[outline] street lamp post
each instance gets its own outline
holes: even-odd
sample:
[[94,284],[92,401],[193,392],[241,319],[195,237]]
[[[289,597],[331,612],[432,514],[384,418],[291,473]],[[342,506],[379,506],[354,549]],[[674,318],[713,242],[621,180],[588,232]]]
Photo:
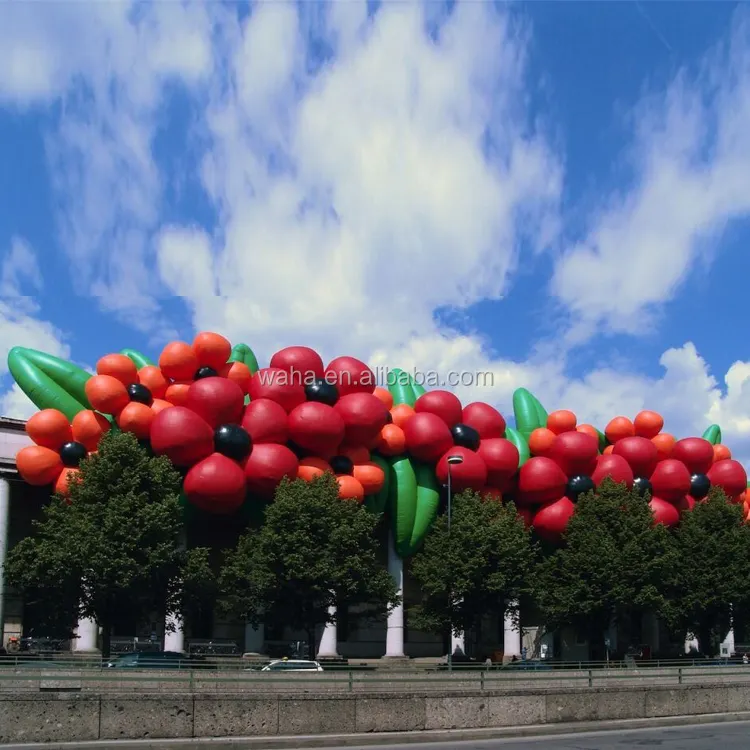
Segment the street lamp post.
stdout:
[[[459,455],[452,455],[447,457],[447,519],[448,537],[450,541],[452,510],[452,497],[451,474],[451,466],[463,463],[463,457]],[[452,658],[453,650],[453,624],[451,619],[450,641],[448,659],[448,670],[452,671],[453,662]],[[449,603],[452,610],[452,589],[449,593]]]

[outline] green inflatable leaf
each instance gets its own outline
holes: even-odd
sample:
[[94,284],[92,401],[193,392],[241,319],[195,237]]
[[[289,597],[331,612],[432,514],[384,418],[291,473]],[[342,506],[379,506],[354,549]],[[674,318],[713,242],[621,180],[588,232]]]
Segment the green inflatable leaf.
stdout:
[[407,373],[400,369],[396,368],[389,372],[387,387],[394,400],[394,405],[406,404],[410,406],[414,405],[416,398],[411,382]]
[[15,381],[23,391],[39,409],[58,409],[71,421],[78,412],[91,408],[85,393],[85,384],[92,375],[81,368],[57,357],[32,349],[21,347],[15,347],[10,350],[8,357],[8,367]]
[[141,353],[134,349],[126,348],[127,349],[122,349],[120,353],[128,357],[136,366],[139,370],[146,366],[154,366],[155,363],[150,359]]
[[515,446],[519,453],[519,462],[518,467],[519,469],[530,459],[530,452],[528,443],[525,437],[516,430],[509,426],[506,426],[505,438]]
[[721,444],[722,439],[722,435],[720,425],[714,424],[707,428],[702,437],[713,445]]
[[419,549],[426,535],[437,516],[440,504],[440,491],[434,468],[428,465],[417,462],[413,463],[417,485],[417,492],[415,518],[407,554],[412,555]]
[[527,439],[534,430],[542,426],[535,397],[525,388],[518,388],[513,395],[513,407],[515,420],[518,432]]
[[417,513],[417,481],[413,464],[409,458],[403,456],[394,458],[389,461],[390,474],[388,499],[389,515],[394,534],[396,552],[403,557],[408,556],[411,551],[411,541]]
[[381,490],[377,493],[365,497],[365,507],[373,513],[378,514],[383,513],[387,507],[391,470],[389,463],[382,457],[374,453],[371,457],[371,461],[376,464],[383,470],[385,477],[385,481]]
[[259,365],[256,356],[250,347],[246,344],[241,343],[234,346],[228,361],[229,363],[238,362],[244,363],[249,369],[252,375],[256,374],[259,369]]
[[409,376],[410,383],[414,394],[415,403],[418,398],[426,393],[426,389],[421,384],[417,384],[415,379],[413,376]]

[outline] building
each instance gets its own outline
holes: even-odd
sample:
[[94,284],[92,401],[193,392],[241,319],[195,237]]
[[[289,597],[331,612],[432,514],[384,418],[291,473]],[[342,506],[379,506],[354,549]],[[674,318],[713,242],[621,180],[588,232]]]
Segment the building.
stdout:
[[[49,498],[49,489],[31,487],[21,480],[15,466],[15,454],[31,442],[25,433],[23,421],[0,417],[0,630],[3,646],[11,636],[44,635],[35,630],[35,608],[4,585],[2,566],[7,552],[17,541],[30,533],[33,519],[38,517],[44,504]],[[481,641],[472,643],[453,642],[452,646],[436,636],[412,630],[402,612],[403,653],[390,653],[390,657],[443,657],[449,648],[463,650],[482,658],[493,655],[520,656],[524,648],[528,655],[575,661],[590,659],[588,642],[571,632],[546,633],[530,605],[525,603],[522,607],[522,628],[520,632],[511,622],[489,618],[482,626]],[[158,644],[169,650],[193,651],[211,641],[228,651],[281,655],[287,652],[291,644],[304,641],[304,634],[289,632],[270,632],[261,627],[256,630],[242,623],[225,621],[208,611],[202,621],[191,623],[186,633],[179,628],[172,632],[159,622],[120,622],[115,625],[112,645],[140,643]],[[319,635],[318,653],[322,658],[376,659],[386,655],[386,623],[356,628],[340,613],[338,626],[328,626]],[[670,642],[666,629],[653,617],[647,615],[626,627],[612,628],[609,637],[609,649],[613,654],[626,652],[625,644],[638,644],[655,655],[677,655],[688,645]],[[190,543],[218,550],[225,549],[234,543],[238,530],[231,518],[218,517],[189,531]],[[80,621],[72,648],[77,651],[95,651],[98,643],[98,628],[94,622]],[[407,559],[404,569],[404,598],[407,607],[418,600],[418,592],[410,576]],[[387,540],[382,539],[383,565],[388,566]],[[729,638],[724,647],[733,651]]]

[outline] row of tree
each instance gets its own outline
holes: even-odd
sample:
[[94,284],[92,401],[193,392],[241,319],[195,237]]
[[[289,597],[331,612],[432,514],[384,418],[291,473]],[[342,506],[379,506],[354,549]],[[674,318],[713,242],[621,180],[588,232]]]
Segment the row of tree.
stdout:
[[[356,621],[383,618],[399,601],[399,592],[380,559],[379,527],[385,520],[354,503],[340,501],[335,480],[328,474],[312,482],[283,482],[259,525],[250,524],[232,549],[224,551],[218,571],[211,566],[209,548],[186,548],[181,476],[167,459],[154,457],[129,434],[105,435],[99,450],[81,465],[81,481],[72,487],[69,502],[54,497],[28,535],[11,550],[5,567],[9,583],[21,591],[27,603],[37,602],[40,619],[50,629],[69,632],[80,617],[95,619],[103,629],[102,651],[108,655],[112,627],[121,618],[149,620],[155,613],[166,622],[171,614],[188,620],[215,603],[223,614],[248,622],[306,632],[309,645],[315,643],[314,630],[344,611]],[[721,492],[713,492],[672,531],[654,523],[646,500],[622,486],[607,481],[597,492],[580,497],[563,546],[552,548],[535,539],[513,507],[466,492],[453,498],[450,525],[445,513],[437,519],[422,548],[412,559],[411,570],[422,592],[421,601],[407,613],[411,627],[430,632],[479,632],[485,616],[518,616],[517,602],[532,599],[548,629],[571,627],[588,638],[595,659],[604,647],[604,634],[613,620],[622,622],[648,611],[663,619],[676,635],[695,634],[703,652],[713,654],[731,625],[750,608],[750,528],[743,521],[741,508],[728,503]]]

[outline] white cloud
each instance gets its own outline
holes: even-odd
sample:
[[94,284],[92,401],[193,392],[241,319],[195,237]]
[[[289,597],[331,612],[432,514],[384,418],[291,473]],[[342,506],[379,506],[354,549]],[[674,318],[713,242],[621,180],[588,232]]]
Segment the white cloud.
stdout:
[[619,194],[605,197],[601,211],[593,215],[584,237],[559,258],[552,281],[552,290],[575,316],[581,327],[572,332],[578,339],[587,337],[595,328],[636,334],[653,323],[653,314],[674,296],[700,258],[710,260],[718,249],[720,236],[727,223],[750,214],[750,130],[746,127],[750,113],[750,27],[746,12],[735,15],[730,39],[707,55],[697,78],[683,69],[664,94],[656,93],[642,101],[631,115],[637,132],[631,154],[633,186]]

